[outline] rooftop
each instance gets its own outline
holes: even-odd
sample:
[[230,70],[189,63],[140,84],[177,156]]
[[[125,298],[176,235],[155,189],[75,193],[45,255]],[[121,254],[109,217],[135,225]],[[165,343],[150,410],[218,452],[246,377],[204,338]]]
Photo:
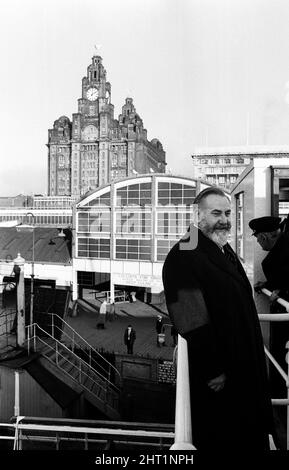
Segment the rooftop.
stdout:
[[260,145],[256,146],[252,146],[243,146],[221,147],[196,147],[192,153],[192,157],[198,156],[225,155],[247,155],[270,154],[275,153],[273,154],[278,154],[282,153],[287,154],[289,153],[289,145],[269,146],[270,145],[264,146]]
[[[70,264],[71,259],[67,243],[64,238],[59,237],[59,239],[55,240],[55,245],[49,245],[50,239],[58,236],[58,230],[55,228],[49,228],[35,227],[34,258],[36,262],[63,264]],[[28,262],[32,260],[32,232],[18,232],[15,227],[0,227],[0,260],[4,260],[7,262],[11,262],[16,258],[18,253]]]

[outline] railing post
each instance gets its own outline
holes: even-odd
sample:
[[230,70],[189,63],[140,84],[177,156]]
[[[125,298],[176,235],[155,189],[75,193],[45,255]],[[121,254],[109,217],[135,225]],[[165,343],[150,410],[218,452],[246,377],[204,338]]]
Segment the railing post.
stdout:
[[37,348],[36,343],[36,324],[34,324],[34,339],[33,337],[34,343],[34,351],[35,353]]
[[79,382],[81,385],[81,361],[79,364]]
[[58,365],[58,344],[59,343],[55,342],[56,344],[55,348],[56,356],[55,360],[56,362],[57,367]]
[[191,416],[190,393],[189,372],[188,355],[187,342],[182,336],[178,335],[177,366],[176,400],[175,419],[175,441],[170,450],[191,450],[195,449],[192,443]]
[[54,325],[54,314],[52,314],[52,334],[53,338],[55,338]]
[[75,334],[73,330],[72,344],[72,352],[74,352],[75,340]]
[[28,351],[28,356],[30,353],[30,327],[26,327],[27,331],[27,335]]
[[14,412],[14,416],[19,416],[20,412],[20,392],[19,375],[19,371],[16,370],[15,373],[15,393]]
[[91,349],[89,349],[89,365],[91,368],[91,359],[92,361],[91,353]]

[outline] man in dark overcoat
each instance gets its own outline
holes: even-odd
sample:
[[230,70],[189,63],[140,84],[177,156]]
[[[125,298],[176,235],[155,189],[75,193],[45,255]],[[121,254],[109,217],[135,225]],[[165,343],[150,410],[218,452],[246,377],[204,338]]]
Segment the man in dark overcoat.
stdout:
[[216,188],[207,188],[198,195],[195,201],[198,206],[198,213],[196,223],[190,225],[189,233],[171,249],[165,261],[163,269],[163,280],[167,306],[171,319],[177,330],[188,342],[193,442],[197,449],[218,449],[263,450],[268,448],[268,434],[273,432],[271,403],[268,389],[267,374],[262,335],[249,281],[240,262],[227,241],[231,226],[230,217],[230,202],[223,191]]
[[136,333],[134,329],[133,329],[131,325],[130,326],[129,324],[124,333],[124,342],[127,347],[127,353],[129,354],[133,354],[133,349],[134,343],[136,339]]
[[[262,249],[268,253],[261,263],[263,272],[266,279],[265,283],[261,281],[254,286],[257,291],[264,287],[272,291],[270,310],[271,313],[286,313],[286,309],[277,302],[277,298],[279,297],[289,301],[289,235],[288,231],[283,231],[283,223],[280,217],[265,216],[253,219],[248,224],[253,231],[252,235],[254,235]],[[285,371],[287,367],[285,359],[286,351],[285,347],[286,343],[289,339],[289,322],[286,321],[282,322],[271,322],[270,327],[270,352]],[[280,397],[284,397],[286,393],[286,386],[285,382],[273,365],[270,369],[271,388],[274,398]]]

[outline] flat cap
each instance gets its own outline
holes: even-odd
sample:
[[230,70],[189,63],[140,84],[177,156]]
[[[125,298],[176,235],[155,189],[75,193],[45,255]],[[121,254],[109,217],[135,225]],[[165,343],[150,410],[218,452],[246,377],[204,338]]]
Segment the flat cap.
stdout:
[[251,235],[256,235],[261,232],[272,232],[280,228],[281,219],[280,217],[264,216],[266,217],[255,218],[257,219],[252,219],[249,223],[249,227],[253,230],[253,234]]

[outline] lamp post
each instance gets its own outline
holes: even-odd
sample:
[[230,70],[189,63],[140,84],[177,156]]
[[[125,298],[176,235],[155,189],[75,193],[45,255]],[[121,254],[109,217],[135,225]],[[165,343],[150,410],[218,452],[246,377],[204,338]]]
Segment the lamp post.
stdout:
[[14,265],[13,269],[15,276],[16,280],[17,292],[17,299],[16,303],[17,307],[16,318],[16,343],[18,347],[23,347],[25,342],[25,302],[24,279],[24,268],[25,260],[21,256],[19,252],[16,259],[15,257],[14,261]]
[[16,230],[19,232],[32,232],[32,251],[31,272],[31,281],[30,302],[30,328],[33,323],[34,300],[34,275],[35,253],[35,222],[34,224],[35,217],[33,213],[29,212],[24,215],[26,216],[31,216],[33,220],[33,221],[32,225],[24,224],[23,224],[16,226]]

